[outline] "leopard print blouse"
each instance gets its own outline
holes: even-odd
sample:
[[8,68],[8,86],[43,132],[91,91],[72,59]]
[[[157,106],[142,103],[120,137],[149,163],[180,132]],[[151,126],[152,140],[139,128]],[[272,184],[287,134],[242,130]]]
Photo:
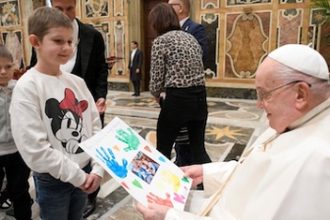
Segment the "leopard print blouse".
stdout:
[[196,86],[201,86],[205,85],[205,78],[203,70],[202,53],[201,47],[195,38],[190,34],[180,30],[172,30],[156,38],[153,43],[151,51],[150,83],[149,87],[151,94],[155,97],[159,97],[160,94],[163,88],[184,88]]

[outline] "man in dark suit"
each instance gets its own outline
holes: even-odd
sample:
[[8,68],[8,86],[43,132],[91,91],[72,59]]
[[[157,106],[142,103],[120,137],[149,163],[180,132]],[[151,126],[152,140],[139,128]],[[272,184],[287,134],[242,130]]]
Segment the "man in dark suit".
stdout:
[[[179,19],[181,27],[182,27],[183,31],[187,32],[193,35],[201,46],[203,53],[203,61],[205,64],[207,53],[207,43],[206,34],[203,26],[197,23],[190,19],[190,9],[191,7],[190,0],[169,0],[168,3],[172,6],[176,13]],[[189,165],[194,164],[194,160],[192,154],[189,142],[188,131],[187,133],[187,128],[183,127],[180,131],[180,133],[177,138],[175,143],[176,159],[175,163],[179,166],[185,166]]]
[[204,28],[201,24],[197,23],[190,19],[190,9],[191,7],[190,0],[169,0],[168,3],[172,6],[176,13],[179,19],[180,23],[181,26],[184,31],[189,33],[193,35],[201,46],[203,53],[203,61],[204,63],[206,58],[207,52],[207,43],[206,34]]
[[140,89],[141,71],[143,69],[141,69],[143,62],[143,55],[142,51],[138,49],[138,44],[136,41],[132,41],[131,43],[131,47],[132,51],[131,50],[128,68],[128,70],[130,74],[130,79],[132,82],[134,87],[134,91],[133,96],[139,96],[140,94]]
[[[76,18],[76,0],[51,0],[52,7],[54,7],[58,9],[68,16],[72,22],[73,28],[73,45],[75,45],[74,52],[70,60],[65,65],[61,65],[61,69],[81,77],[86,83],[94,99],[101,118],[102,126],[104,125],[104,115],[106,108],[106,97],[108,89],[107,88],[108,67],[105,60],[105,47],[102,35],[90,25],[84,24],[77,19]],[[89,215],[93,213],[96,207],[96,197],[100,189],[99,187],[96,191],[88,196],[88,202],[85,208],[84,214],[84,218],[88,217]],[[35,52],[33,49],[30,65],[31,68],[36,64],[37,60]]]

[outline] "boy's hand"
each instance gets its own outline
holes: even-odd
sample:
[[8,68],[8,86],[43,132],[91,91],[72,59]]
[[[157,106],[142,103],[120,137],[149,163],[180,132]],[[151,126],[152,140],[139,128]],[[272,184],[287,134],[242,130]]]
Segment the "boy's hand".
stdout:
[[99,186],[102,178],[97,175],[92,173],[93,174],[86,174],[86,178],[85,182],[80,188],[85,192],[89,194],[94,192]]

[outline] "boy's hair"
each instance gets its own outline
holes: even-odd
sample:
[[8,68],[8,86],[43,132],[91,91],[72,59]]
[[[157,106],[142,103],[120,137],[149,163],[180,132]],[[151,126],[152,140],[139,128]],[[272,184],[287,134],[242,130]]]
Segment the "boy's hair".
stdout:
[[13,61],[13,57],[12,55],[6,46],[2,44],[0,44],[0,58],[6,58],[10,60],[12,63]]
[[[74,4],[76,4],[76,0],[74,0]],[[50,0],[51,5],[52,4],[52,0]]]
[[39,40],[42,40],[44,36],[48,33],[49,29],[57,27],[61,27],[70,28],[72,29],[72,24],[69,18],[63,13],[59,10],[55,8],[47,7],[39,7],[31,14],[28,20],[28,33],[29,35],[33,34],[36,35]]

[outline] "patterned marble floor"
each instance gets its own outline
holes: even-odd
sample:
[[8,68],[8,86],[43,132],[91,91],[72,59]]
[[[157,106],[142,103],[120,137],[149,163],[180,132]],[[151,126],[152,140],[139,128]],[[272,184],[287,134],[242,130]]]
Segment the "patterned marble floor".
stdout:
[[[267,120],[263,111],[256,107],[256,101],[252,100],[241,100],[212,98],[208,98],[208,103],[209,115],[206,130],[205,143],[207,151],[213,161],[225,161],[233,159],[238,159],[243,152],[267,126]],[[156,146],[156,133],[155,129],[160,108],[151,96],[149,92],[144,92],[138,97],[131,96],[130,92],[109,91],[107,100],[108,106],[106,113],[106,124],[117,115],[154,146]],[[86,220],[100,219],[105,220],[138,220],[143,218],[135,211],[134,202],[124,189],[117,184],[108,174],[104,179],[102,185],[101,190],[98,196],[96,212]],[[40,219],[38,216],[39,213],[37,204],[33,205],[33,219]],[[0,213],[0,219],[6,219],[10,220],[15,218],[5,216],[5,213]],[[34,196],[33,185],[30,193]]]

